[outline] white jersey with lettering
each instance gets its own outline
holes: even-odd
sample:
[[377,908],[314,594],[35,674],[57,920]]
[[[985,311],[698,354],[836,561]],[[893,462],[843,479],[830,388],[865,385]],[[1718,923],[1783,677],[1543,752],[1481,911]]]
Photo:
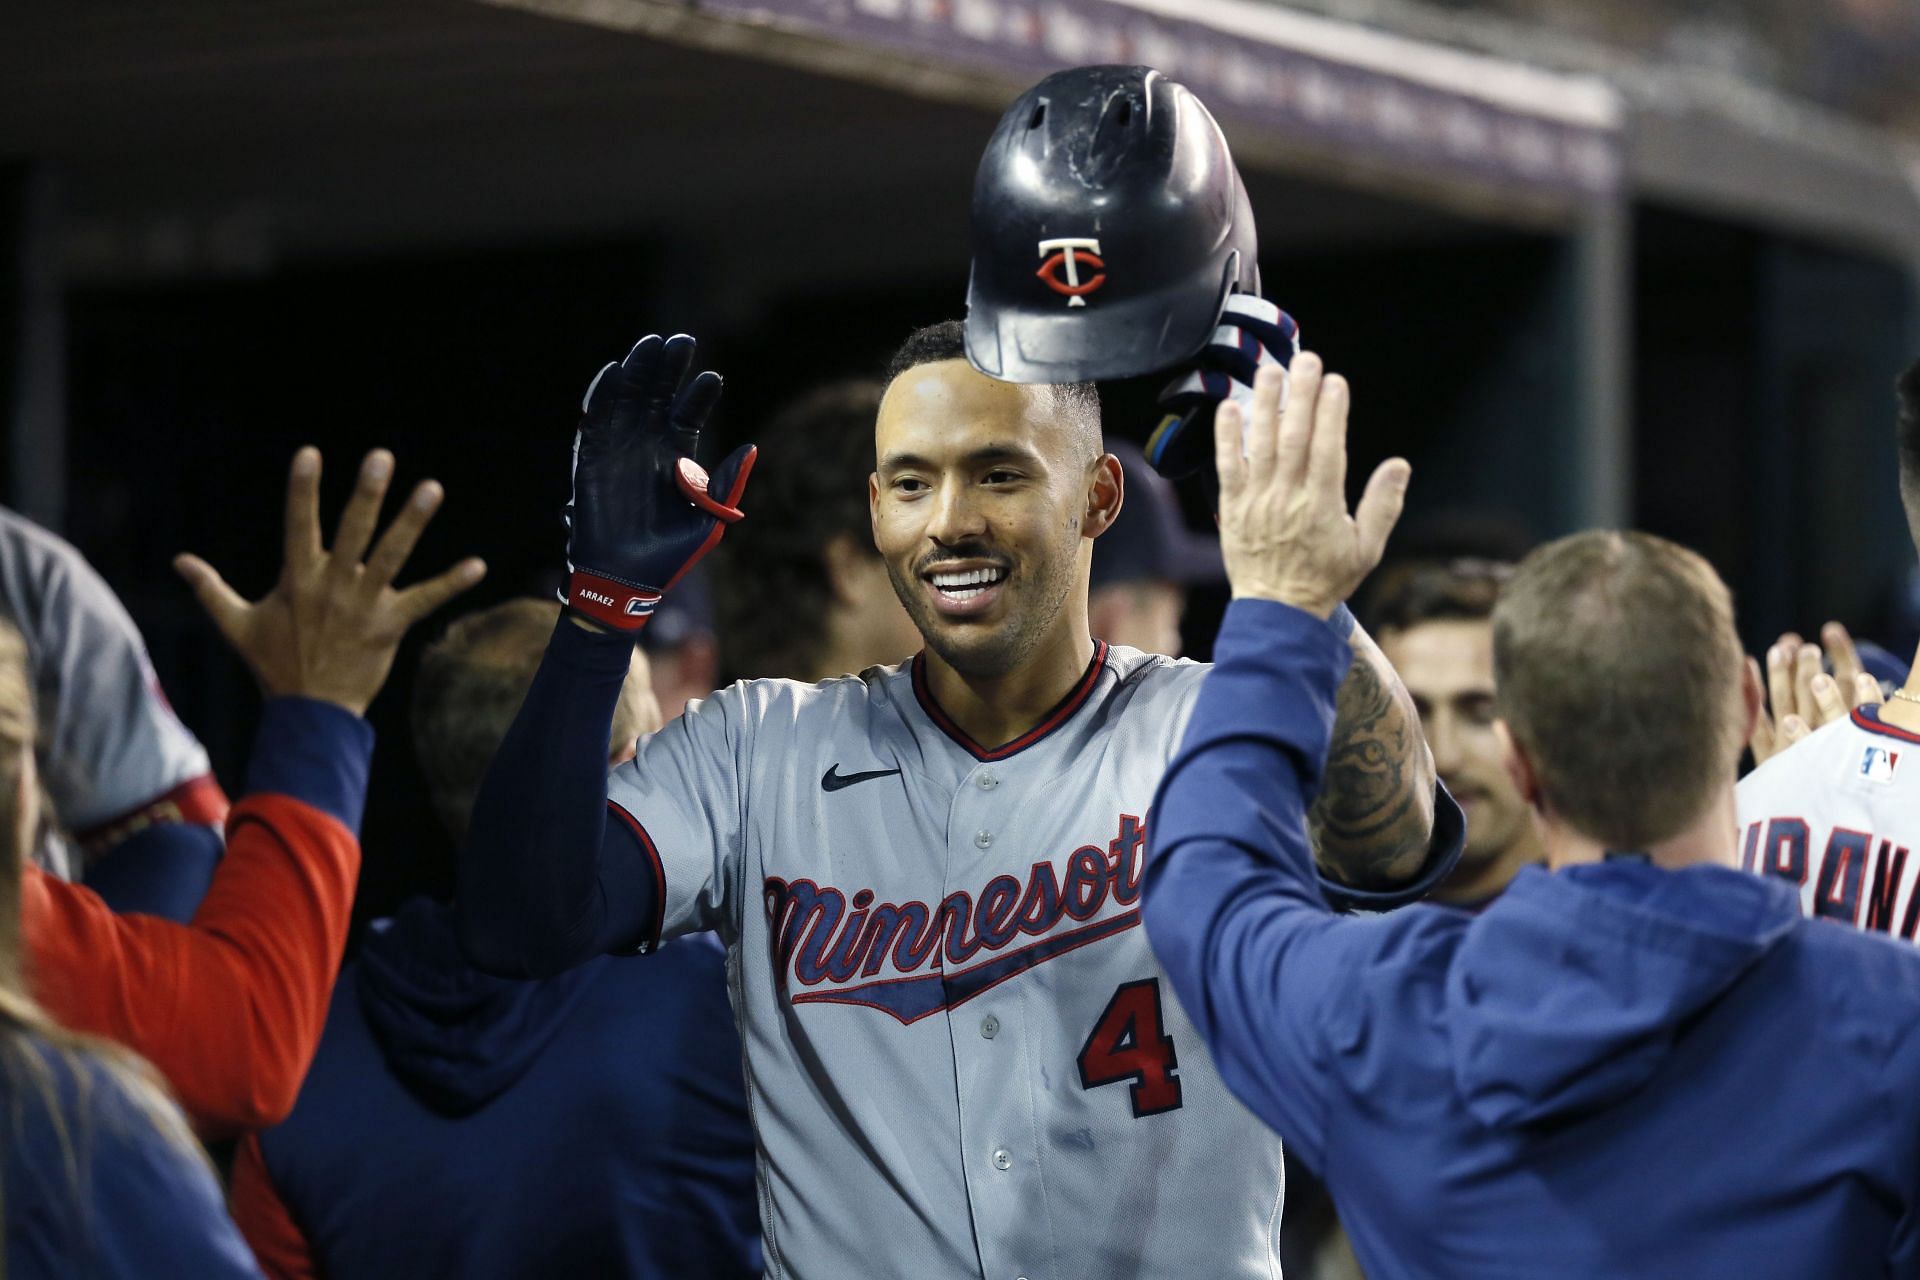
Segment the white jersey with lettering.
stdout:
[[1279,1275],[1277,1236],[1283,1187],[1280,1140],[1230,1095],[1163,980],[1139,917],[1147,806],[1182,733],[1206,666],[1100,645],[1081,682],[1033,731],[994,751],[972,745],[928,696],[919,661],[813,685],[757,680],[723,690],[656,733],[609,781],[610,801],[658,859],[665,935],[710,928],[725,937],[760,1156],[763,1231],[770,1277],[988,1277],[995,1280],[1111,1280],[1122,1276],[1268,1280]]
[[1736,792],[1742,866],[1799,885],[1803,913],[1914,942],[1920,915],[1920,736],[1881,722],[1874,707],[1863,707],[1768,760],[1739,782]]

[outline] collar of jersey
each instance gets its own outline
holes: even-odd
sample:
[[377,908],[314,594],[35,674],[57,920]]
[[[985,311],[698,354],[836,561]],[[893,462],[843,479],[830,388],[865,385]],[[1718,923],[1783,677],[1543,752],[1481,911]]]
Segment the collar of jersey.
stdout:
[[1920,735],[1882,721],[1879,717],[1877,706],[1865,705],[1854,708],[1851,719],[1860,728],[1901,741],[1911,743],[1920,743]]
[[1094,654],[1084,674],[1070,691],[1032,728],[1006,744],[992,749],[983,748],[961,730],[935,701],[926,683],[924,652],[915,656],[912,663],[912,686],[917,701],[928,718],[951,739],[980,761],[997,761],[1005,759],[1037,743],[1064,725],[1086,701],[1092,690],[1107,656],[1108,644],[1096,639]]

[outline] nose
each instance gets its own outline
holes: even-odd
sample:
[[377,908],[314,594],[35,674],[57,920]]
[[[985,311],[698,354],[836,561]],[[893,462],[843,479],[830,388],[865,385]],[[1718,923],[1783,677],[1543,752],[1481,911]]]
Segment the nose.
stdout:
[[948,482],[940,485],[934,497],[934,508],[927,527],[927,537],[938,543],[950,545],[978,537],[985,532],[985,521],[978,507],[972,500],[970,486],[963,483]]

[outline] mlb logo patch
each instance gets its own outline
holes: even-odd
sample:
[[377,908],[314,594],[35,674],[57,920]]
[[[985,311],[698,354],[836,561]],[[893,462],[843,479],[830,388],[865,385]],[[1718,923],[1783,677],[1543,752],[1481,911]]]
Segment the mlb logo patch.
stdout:
[[1899,754],[1879,746],[1868,746],[1864,751],[1860,772],[1861,776],[1870,781],[1883,784],[1893,782]]

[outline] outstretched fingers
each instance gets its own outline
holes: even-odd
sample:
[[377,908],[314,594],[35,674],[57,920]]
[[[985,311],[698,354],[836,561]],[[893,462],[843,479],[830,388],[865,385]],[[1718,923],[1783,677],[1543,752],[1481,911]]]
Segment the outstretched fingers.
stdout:
[[1350,388],[1345,378],[1337,374],[1327,374],[1322,381],[1314,411],[1312,434],[1308,449],[1307,472],[1309,485],[1335,501],[1344,503],[1347,468],[1347,435],[1350,404]]
[[1245,414],[1240,405],[1228,399],[1216,407],[1214,422],[1216,472],[1223,497],[1237,495],[1247,479],[1247,463],[1244,444]]
[[361,465],[354,490],[343,511],[330,552],[328,568],[330,573],[339,578],[351,577],[357,572],[373,534],[394,467],[394,456],[386,449],[376,449],[369,452]]
[[478,584],[485,577],[486,565],[479,557],[469,557],[436,576],[397,593],[396,606],[405,627],[410,627],[465,591]]
[[1273,464],[1274,477],[1289,490],[1299,481],[1306,468],[1322,391],[1323,361],[1313,352],[1303,352],[1296,356],[1287,371],[1272,365],[1261,369],[1256,380],[1256,409],[1263,384],[1276,405],[1284,394],[1285,404],[1281,411],[1276,455]]
[[319,517],[319,483],[321,472],[321,454],[313,446],[303,446],[295,452],[290,466],[284,515],[284,562],[288,569],[296,572],[311,568],[323,555]]
[[420,482],[378,541],[367,563],[361,588],[375,593],[388,587],[398,576],[444,497],[443,487],[436,481],[430,479]]
[[683,456],[696,457],[701,432],[721,396],[724,384],[720,375],[711,371],[703,371],[693,378],[674,400],[670,418],[671,437],[674,449]]
[[195,555],[182,553],[173,560],[174,568],[186,581],[202,607],[228,641],[237,646],[251,607],[246,600],[233,590],[209,563]]
[[1378,564],[1384,554],[1387,542],[1403,511],[1411,474],[1411,465],[1402,458],[1392,458],[1381,463],[1372,473],[1354,513],[1362,557],[1368,569]]
[[1241,433],[1238,447],[1243,456],[1246,480],[1255,487],[1267,483],[1274,470],[1280,428],[1280,400],[1276,386],[1266,370],[1261,370],[1255,378],[1251,403],[1239,414]]

